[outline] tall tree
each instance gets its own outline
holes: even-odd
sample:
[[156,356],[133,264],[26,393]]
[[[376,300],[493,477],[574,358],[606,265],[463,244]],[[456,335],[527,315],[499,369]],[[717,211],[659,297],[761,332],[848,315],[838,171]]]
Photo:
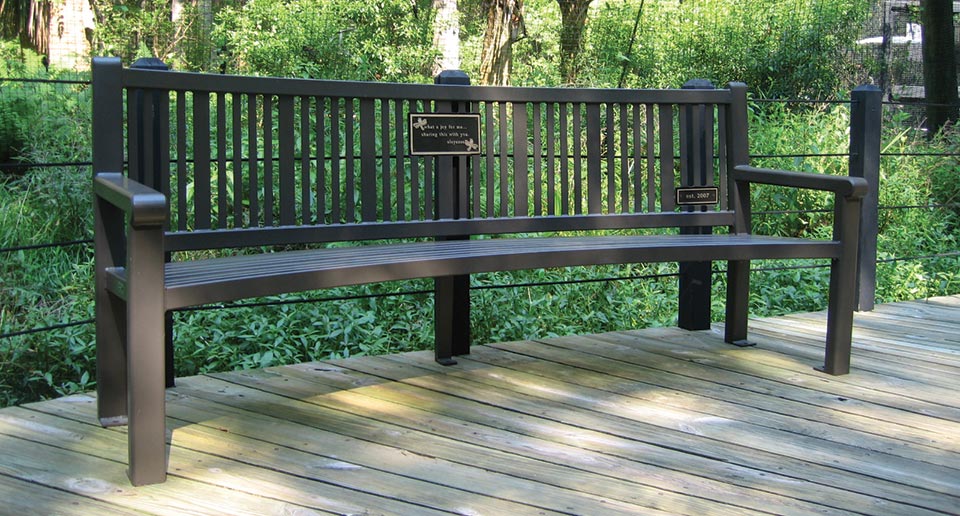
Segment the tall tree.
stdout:
[[580,61],[580,55],[583,48],[583,39],[588,11],[591,0],[557,0],[561,11],[560,52],[560,71],[563,82],[567,84],[574,84],[579,73]]
[[480,75],[481,84],[494,85],[507,85],[509,81],[513,43],[517,41],[524,35],[523,10],[522,0],[484,0],[484,10],[487,14],[487,22],[481,52]]
[[460,68],[460,20],[457,0],[432,0],[432,7],[435,13],[433,42],[440,54],[433,67],[432,71],[434,76],[445,70],[455,70]]
[[958,90],[955,46],[953,0],[922,0],[921,5],[921,18],[923,30],[922,48],[925,94],[928,105],[927,109],[928,129],[931,136],[935,134],[947,123],[958,119]]

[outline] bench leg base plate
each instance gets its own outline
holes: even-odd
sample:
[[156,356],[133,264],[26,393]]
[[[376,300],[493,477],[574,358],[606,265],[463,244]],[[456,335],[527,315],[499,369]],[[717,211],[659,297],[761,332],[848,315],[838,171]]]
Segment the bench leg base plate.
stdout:
[[745,340],[738,340],[730,342],[729,343],[735,346],[740,347],[752,347],[756,345],[756,343],[752,342],[749,341],[744,339]]
[[125,416],[103,417],[99,418],[99,421],[102,427],[107,428],[111,427],[124,426],[128,425],[128,418],[124,415]]
[[439,364],[445,366],[450,366],[455,365],[458,363],[455,359],[451,358],[439,358],[439,357],[434,360]]
[[824,366],[816,366],[812,368],[818,372],[836,376],[845,375],[849,373],[849,368],[835,370],[831,370]]

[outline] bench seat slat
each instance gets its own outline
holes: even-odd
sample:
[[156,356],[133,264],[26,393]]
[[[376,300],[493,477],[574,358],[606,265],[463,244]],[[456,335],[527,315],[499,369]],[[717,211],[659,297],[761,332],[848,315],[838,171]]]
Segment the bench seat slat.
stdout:
[[497,271],[584,265],[695,260],[779,259],[798,258],[837,258],[840,253],[838,242],[749,235],[666,235],[658,236],[555,237],[441,241],[382,245],[345,247],[240,256],[170,263],[165,266],[166,304],[168,309],[297,291],[302,291],[363,283]]

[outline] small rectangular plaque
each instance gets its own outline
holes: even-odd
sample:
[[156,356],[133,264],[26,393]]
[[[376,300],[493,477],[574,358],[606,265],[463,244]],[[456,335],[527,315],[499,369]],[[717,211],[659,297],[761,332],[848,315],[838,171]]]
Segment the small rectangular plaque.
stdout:
[[717,187],[682,187],[676,189],[676,203],[679,205],[716,205],[719,201],[719,191]]
[[410,113],[409,117],[410,131],[410,155],[475,155],[480,154],[480,114],[473,114]]

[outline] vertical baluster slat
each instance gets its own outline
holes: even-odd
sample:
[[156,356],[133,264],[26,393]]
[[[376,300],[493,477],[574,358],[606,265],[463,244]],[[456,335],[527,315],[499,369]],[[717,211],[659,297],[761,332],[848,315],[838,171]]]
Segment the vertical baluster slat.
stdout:
[[228,190],[227,159],[227,136],[226,95],[222,91],[216,94],[216,151],[217,173],[217,228],[226,228],[228,216],[230,211]]
[[642,212],[644,208],[644,180],[645,176],[644,171],[641,167],[643,160],[642,148],[643,142],[643,129],[641,113],[642,106],[638,104],[633,104],[631,108],[632,114],[632,133],[633,137],[632,158],[633,163],[632,168],[633,173],[632,177],[633,183],[633,201],[632,208],[633,212]]
[[706,105],[702,107],[703,111],[703,118],[702,123],[704,132],[702,146],[702,158],[703,162],[702,167],[702,173],[703,175],[701,184],[709,186],[714,185],[714,168],[713,164],[714,148],[714,105]]
[[127,122],[127,177],[142,183],[142,172],[139,165],[141,152],[140,145],[140,133],[138,121],[142,115],[138,112],[136,99],[138,95],[143,95],[135,90],[128,90],[126,100],[127,104],[126,111],[128,117]]
[[257,96],[253,94],[247,94],[247,109],[248,127],[247,131],[248,149],[248,172],[249,188],[247,193],[250,209],[250,225],[254,227],[259,226],[261,221],[260,214],[260,209],[259,194],[260,190],[259,171],[259,161]]
[[499,202],[500,208],[499,212],[501,217],[509,216],[510,171],[508,159],[510,155],[508,130],[509,126],[507,108],[507,102],[498,102],[498,111],[499,147],[496,152],[499,156],[499,182],[500,198]]
[[264,212],[264,222],[266,226],[270,226],[274,225],[274,210],[275,206],[273,169],[274,159],[273,139],[274,123],[273,109],[274,101],[273,97],[266,94],[263,98],[263,178],[264,200],[263,210]]
[[719,189],[720,210],[728,210],[728,197],[727,176],[729,172],[727,169],[727,156],[728,150],[723,143],[727,141],[726,127],[727,107],[717,105],[717,111],[718,121],[717,125],[719,134],[717,138],[718,163],[719,176],[716,183]]
[[396,132],[395,163],[396,205],[396,220],[399,221],[407,220],[406,197],[406,187],[404,159],[406,148],[404,135],[407,122],[407,117],[404,116],[404,101],[397,98],[394,102],[394,125]]
[[656,117],[654,105],[648,103],[645,107],[645,133],[646,155],[646,185],[647,211],[653,213],[656,209],[656,198],[657,194],[656,175]]
[[356,128],[355,121],[355,99],[351,98],[345,99],[344,114],[344,140],[345,174],[344,188],[345,212],[344,214],[347,222],[356,222],[356,200],[354,193],[356,190],[356,170],[354,146],[355,146],[355,132]]
[[365,222],[375,221],[377,216],[377,197],[376,144],[376,128],[375,99],[364,98],[359,101],[360,172],[360,200],[361,220]]
[[187,162],[186,142],[187,136],[186,103],[186,96],[184,91],[178,91],[176,97],[176,122],[177,184],[177,226],[180,231],[184,231],[188,229]]
[[[413,220],[421,220],[421,193],[420,158],[412,154],[410,158],[411,180],[411,216]],[[409,101],[409,110],[412,112],[423,112],[422,103],[419,101]]]
[[210,109],[209,93],[203,92],[193,92],[193,145],[194,165],[193,169],[194,177],[194,216],[196,229],[209,229],[211,225],[211,204],[210,123]]
[[[604,197],[609,199],[608,192],[604,193],[603,184],[603,173],[602,169],[603,159],[603,151],[602,144],[606,143],[606,153],[611,151],[612,141],[602,127],[601,106],[597,104],[588,104],[586,108],[587,112],[587,165],[588,213],[601,213]],[[608,185],[611,178],[607,177]]]
[[[422,194],[424,201],[424,216],[428,218],[434,218],[438,216],[437,207],[434,198],[435,189],[434,168],[435,158],[426,156],[423,160],[424,169],[423,174],[423,190]],[[433,113],[434,109],[433,101],[424,101],[424,112]]]
[[615,112],[613,104],[607,103],[606,108],[605,137],[606,149],[601,148],[601,152],[606,154],[606,162],[607,168],[606,172],[607,190],[607,213],[616,213],[617,191],[617,176],[615,171],[615,167],[617,152],[616,150],[617,142],[614,129],[614,122]]
[[[380,158],[381,170],[379,177],[381,184],[381,204],[382,220],[386,221],[397,220],[393,218],[393,209],[391,172],[390,139],[390,99],[381,99],[379,102],[380,107],[378,111],[381,123],[381,154]],[[398,128],[398,131],[403,129]]]
[[620,167],[620,213],[626,213],[630,211],[631,182],[630,165],[629,136],[631,131],[635,131],[636,126],[630,123],[629,112],[629,107],[626,103],[619,106],[619,130],[620,138],[619,145]]
[[492,102],[486,102],[484,105],[484,131],[486,142],[485,178],[486,196],[486,217],[494,217],[496,213],[495,208],[496,204],[495,195],[495,157],[496,153],[495,140],[496,129]]
[[543,214],[543,182],[542,159],[542,143],[541,132],[542,120],[541,122],[542,111],[540,102],[534,102],[532,106],[533,127],[532,132],[534,187],[533,197],[534,201],[533,215],[538,216]]
[[556,140],[556,103],[547,103],[547,109],[546,132],[547,138],[547,215],[556,215],[556,190],[557,172],[556,167],[557,163]]
[[576,102],[572,107],[572,127],[573,159],[574,171],[573,188],[574,214],[583,214],[583,201],[584,197],[583,188],[583,151],[582,146],[584,129],[582,115],[582,105]]
[[234,227],[239,228],[245,226],[243,218],[243,195],[242,158],[243,154],[242,147],[243,143],[242,120],[242,110],[241,97],[239,93],[231,93],[232,137],[232,156],[233,178],[233,223]]
[[312,219],[312,183],[311,164],[312,158],[310,120],[311,97],[304,96],[299,98],[300,144],[300,218],[302,224],[309,224]]
[[314,135],[316,158],[316,172],[315,176],[316,190],[316,223],[323,224],[326,219],[327,203],[326,199],[327,189],[326,185],[327,157],[327,147],[329,139],[327,134],[326,115],[327,111],[326,106],[327,99],[323,97],[315,97],[314,101],[315,117],[315,135]]
[[340,107],[341,99],[337,97],[330,97],[330,141],[331,175],[330,179],[331,201],[331,215],[333,223],[339,223],[343,221],[341,201],[341,138],[340,138],[342,122],[340,112]]
[[529,216],[528,196],[529,188],[529,151],[527,137],[527,128],[528,124],[526,103],[512,103],[513,135],[513,154],[514,158],[512,172],[514,187],[514,216]]
[[570,121],[568,114],[568,105],[561,102],[559,111],[560,137],[559,143],[560,147],[560,172],[561,194],[560,202],[562,215],[569,215],[571,206],[570,191],[569,163],[570,161],[569,134],[571,132]]
[[675,207],[674,191],[675,187],[674,164],[674,147],[673,110],[671,105],[662,104],[658,106],[660,125],[660,179],[661,211],[674,211]]

